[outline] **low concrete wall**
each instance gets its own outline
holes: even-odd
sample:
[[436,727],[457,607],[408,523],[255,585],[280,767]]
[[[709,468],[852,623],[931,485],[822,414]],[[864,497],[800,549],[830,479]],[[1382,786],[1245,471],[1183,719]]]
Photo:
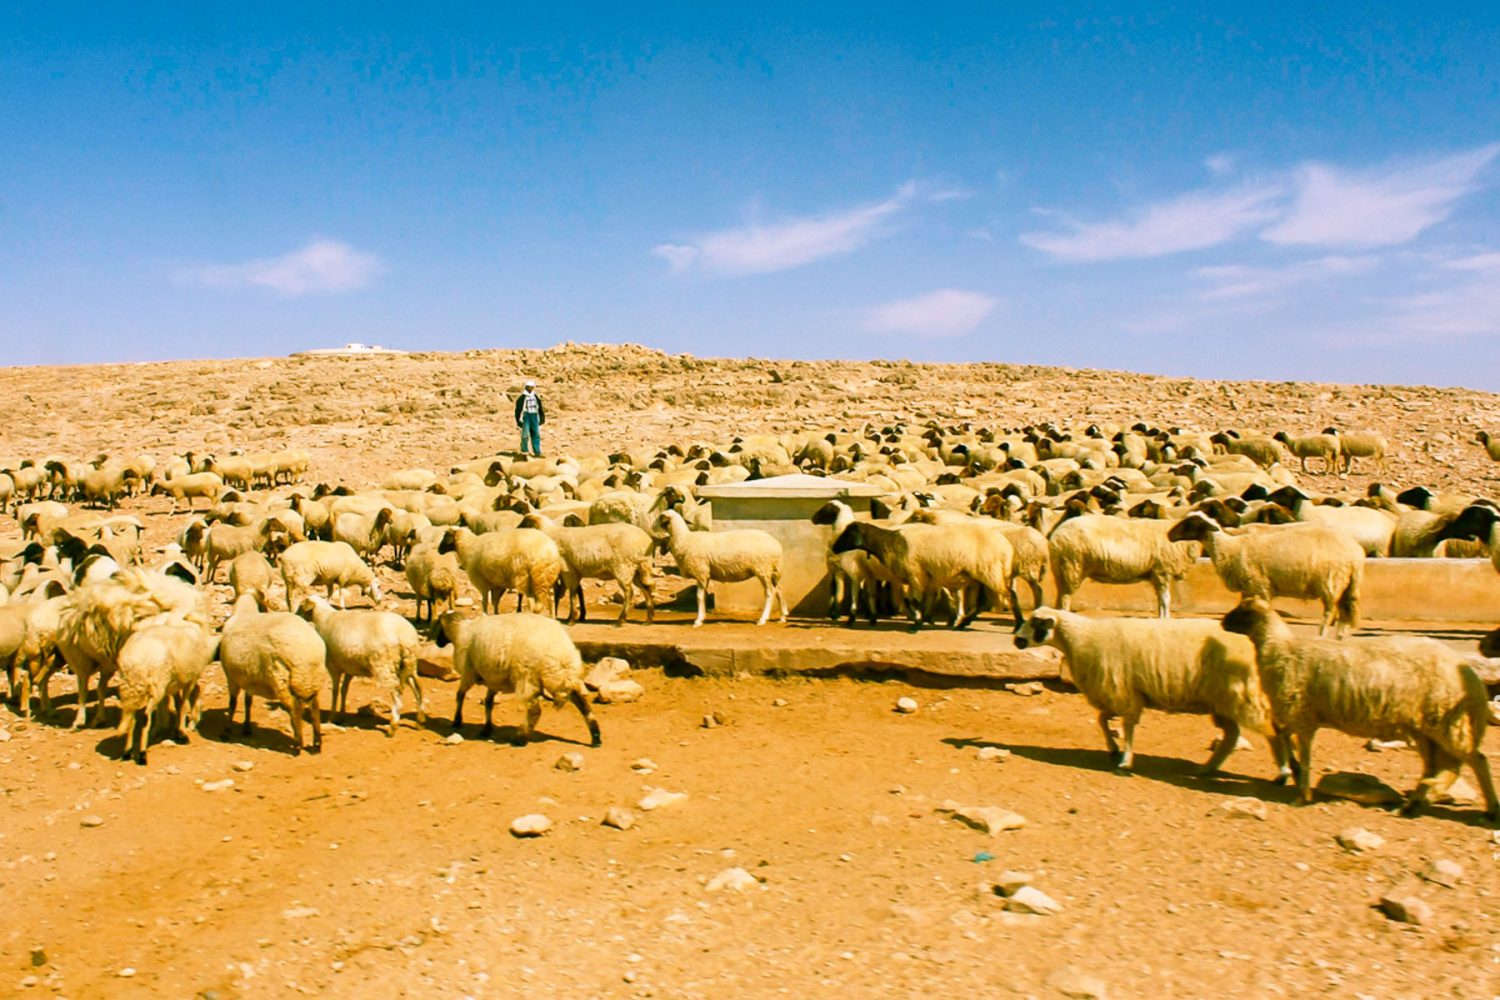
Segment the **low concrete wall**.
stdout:
[[[1378,558],[1366,560],[1360,596],[1360,617],[1372,620],[1402,620],[1422,622],[1500,622],[1500,577],[1488,559],[1395,559]],[[1172,589],[1172,611],[1183,614],[1222,614],[1237,604],[1238,596],[1225,589],[1208,559],[1202,559]],[[1073,610],[1100,610],[1149,613],[1155,612],[1155,595],[1149,584],[1111,585],[1088,582],[1074,597]],[[1292,613],[1313,618],[1322,614],[1319,602],[1278,598],[1277,607]],[[1050,579],[1045,588],[1048,601],[1054,598]]]

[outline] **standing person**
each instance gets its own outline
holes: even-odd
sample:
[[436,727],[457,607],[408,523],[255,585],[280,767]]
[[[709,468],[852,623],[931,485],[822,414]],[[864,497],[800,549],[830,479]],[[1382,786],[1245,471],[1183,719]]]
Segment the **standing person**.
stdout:
[[540,426],[545,423],[545,411],[541,400],[536,391],[536,383],[528,378],[524,384],[523,393],[517,398],[515,406],[515,418],[517,426],[521,428],[521,445],[520,450],[522,455],[531,454],[538,458],[542,457],[540,442]]

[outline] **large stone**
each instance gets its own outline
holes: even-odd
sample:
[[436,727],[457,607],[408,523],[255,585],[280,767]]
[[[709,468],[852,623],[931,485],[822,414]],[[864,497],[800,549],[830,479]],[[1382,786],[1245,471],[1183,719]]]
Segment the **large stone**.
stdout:
[[1447,859],[1435,859],[1419,874],[1424,880],[1447,888],[1455,888],[1464,876],[1464,867],[1458,863]]
[[992,836],[997,836],[1000,832],[1022,828],[1026,823],[1025,817],[997,806],[968,806],[949,800],[938,808],[939,812],[946,813],[959,822]]
[[605,685],[614,682],[629,679],[631,675],[631,665],[622,658],[611,656],[607,656],[600,659],[589,671],[585,678],[585,684],[588,689],[598,691]]
[[1335,839],[1340,846],[1350,853],[1358,854],[1371,852],[1383,846],[1385,842],[1382,837],[1365,829],[1356,827],[1344,830],[1337,835]]
[[636,815],[632,810],[618,806],[613,806],[608,808],[602,821],[602,825],[621,830],[628,830],[636,823]]
[[1379,905],[1380,910],[1389,918],[1396,921],[1416,925],[1431,925],[1434,915],[1431,906],[1413,893],[1396,888],[1381,898]]
[[1045,893],[1031,885],[1024,885],[1006,899],[1006,909],[1012,912],[1047,916],[1058,914],[1062,910],[1062,906]]
[[1219,811],[1228,818],[1235,819],[1247,819],[1266,820],[1268,815],[1267,805],[1262,800],[1250,797],[1236,797],[1221,802],[1218,807]]
[[1072,1000],[1108,1000],[1107,986],[1102,979],[1071,966],[1067,966],[1054,972],[1047,980],[1047,985]]
[[708,881],[706,888],[709,892],[726,891],[742,892],[748,889],[756,887],[760,884],[758,880],[746,870],[740,867],[733,867],[719,872]]
[[529,814],[514,819],[510,825],[510,831],[512,835],[518,838],[538,837],[548,832],[552,827],[552,821],[543,814]]
[[596,696],[597,701],[604,704],[614,704],[635,702],[643,696],[645,691],[642,685],[632,679],[608,681],[598,689]]
[[1316,793],[1327,797],[1344,799],[1366,805],[1379,806],[1398,804],[1404,800],[1404,795],[1373,776],[1354,772],[1334,772],[1323,777],[1315,787]]
[[650,811],[678,804],[688,799],[687,793],[672,792],[662,788],[657,787],[652,789],[637,803],[637,807],[643,811]]
[[1446,791],[1434,797],[1433,801],[1439,803],[1450,803],[1462,805],[1471,805],[1480,800],[1480,792],[1464,777],[1458,777]]

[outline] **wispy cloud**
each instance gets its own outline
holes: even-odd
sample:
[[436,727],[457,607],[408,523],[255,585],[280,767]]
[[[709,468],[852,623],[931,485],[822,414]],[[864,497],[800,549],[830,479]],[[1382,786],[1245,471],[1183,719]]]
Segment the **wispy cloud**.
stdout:
[[1500,336],[1500,253],[1490,252],[1448,261],[1440,267],[1457,278],[1439,288],[1388,300],[1381,304],[1385,339],[1397,341],[1447,340],[1483,336]]
[[1236,168],[1236,157],[1232,154],[1225,152],[1221,152],[1207,156],[1203,162],[1206,169],[1211,173],[1218,176],[1228,175]]
[[889,232],[892,219],[918,195],[916,183],[907,183],[889,198],[839,211],[766,223],[752,222],[745,225],[701,234],[684,243],[662,243],[650,251],[668,262],[674,273],[694,269],[718,275],[738,276],[783,271],[829,257],[852,252]]
[[1261,234],[1265,240],[1278,244],[1373,247],[1395,245],[1412,240],[1423,231],[1447,218],[1458,200],[1475,189],[1480,173],[1500,155],[1500,143],[1493,143],[1476,149],[1447,157],[1399,161],[1366,170],[1346,170],[1322,163],[1309,163],[1295,171],[1295,198],[1289,214]]
[[352,291],[366,286],[386,268],[376,255],[357,250],[345,243],[321,238],[282,256],[249,260],[243,263],[205,266],[178,272],[178,280],[213,288],[261,287],[287,297]]
[[1197,191],[1141,208],[1122,220],[1087,224],[1059,217],[1067,232],[1029,232],[1020,236],[1022,242],[1055,258],[1071,262],[1084,262],[1155,257],[1216,246],[1276,217],[1281,190],[1277,185],[1256,185],[1225,191]]
[[887,302],[865,310],[859,323],[865,331],[887,334],[909,334],[924,338],[940,338],[960,336],[972,332],[994,309],[1000,300],[982,293],[953,289],[941,289],[914,297]]
[[1283,267],[1258,267],[1242,265],[1203,266],[1192,271],[1195,276],[1211,284],[1196,297],[1207,302],[1279,295],[1292,287],[1367,273],[1382,264],[1379,255],[1331,256],[1299,262]]

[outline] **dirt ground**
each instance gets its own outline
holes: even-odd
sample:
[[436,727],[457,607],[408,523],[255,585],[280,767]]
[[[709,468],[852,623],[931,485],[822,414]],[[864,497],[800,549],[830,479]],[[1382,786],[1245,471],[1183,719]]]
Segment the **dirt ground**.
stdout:
[[[147,768],[114,761],[118,741],[108,729],[71,732],[71,680],[53,683],[62,707],[56,722],[22,721],[0,707],[0,994],[91,997],[832,996],[1195,996],[1490,997],[1500,992],[1500,846],[1473,806],[1438,807],[1416,820],[1344,801],[1292,806],[1263,745],[1234,754],[1222,779],[1195,777],[1214,731],[1206,719],[1148,715],[1137,738],[1137,775],[1114,775],[1084,699],[1059,687],[1028,698],[1002,691],[843,679],[680,678],[642,671],[643,701],[595,707],[605,743],[595,750],[572,709],[543,714],[544,740],[520,749],[505,742],[521,709],[498,701],[496,741],[477,739],[483,709],[471,693],[462,744],[447,744],[455,685],[425,680],[430,720],[383,735],[383,703],[327,733],[322,755],[292,758],[285,714],[258,705],[255,736],[223,742],[225,694],[214,670],[201,731],[189,745],[156,744]],[[1232,384],[1016,367],[717,361],[569,345],[552,351],[311,362],[282,360],[0,370],[0,458],[285,444],[314,451],[313,478],[359,484],[406,465],[445,466],[513,443],[506,389],[534,374],[548,402],[547,449],[576,451],[905,416],[986,422],[1121,420],[1315,430],[1328,423],[1384,429],[1396,447],[1386,480],[1494,490],[1474,429],[1500,426],[1500,397],[1474,392],[1395,387]],[[1370,773],[1403,790],[1418,776],[1417,757],[1326,732],[1318,740],[1318,769]],[[1052,917],[1010,913],[987,886],[1008,869],[1026,872],[1062,909]],[[939,811],[946,801],[1014,810],[1026,825],[991,837]],[[688,795],[622,831],[600,825],[606,808],[635,805],[653,787]],[[1374,905],[1395,885],[1407,885],[1433,909],[1421,927],[1389,921]],[[161,499],[131,502],[158,544],[181,527]],[[1352,826],[1383,836],[1384,846],[1356,857],[1334,840]],[[1451,889],[1416,878],[1438,858],[1460,863],[1463,875]],[[555,827],[536,840],[511,837],[511,819],[545,813]],[[752,875],[753,887],[710,891],[709,880],[735,866]],[[1264,819],[1235,815],[1221,806],[1244,796],[1264,805]],[[581,771],[554,766],[566,752],[583,754]],[[351,704],[380,699],[356,682]],[[909,715],[893,709],[907,695],[921,706]],[[0,546],[19,536],[3,518]]]

